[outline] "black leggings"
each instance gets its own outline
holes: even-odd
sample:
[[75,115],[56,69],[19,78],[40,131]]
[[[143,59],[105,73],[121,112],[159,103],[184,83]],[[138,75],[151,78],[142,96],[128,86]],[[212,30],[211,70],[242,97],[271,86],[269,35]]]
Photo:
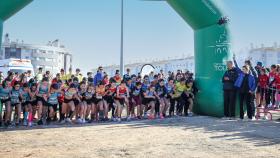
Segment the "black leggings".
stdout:
[[[178,98],[170,98],[170,102],[169,115],[172,113],[174,113],[175,107],[176,105],[176,111],[178,111],[178,109],[180,105],[179,106],[180,102],[180,97],[176,97]],[[177,103],[177,105],[174,104]]]
[[267,105],[270,104],[271,101],[272,105],[275,105],[275,100],[276,88],[274,87],[269,87],[271,88],[267,91],[266,96],[266,103]]
[[244,117],[244,107],[243,105],[244,101],[246,102],[247,114],[248,118],[251,119],[252,119],[253,114],[253,110],[252,105],[253,94],[249,93],[240,93],[240,118],[243,119]]

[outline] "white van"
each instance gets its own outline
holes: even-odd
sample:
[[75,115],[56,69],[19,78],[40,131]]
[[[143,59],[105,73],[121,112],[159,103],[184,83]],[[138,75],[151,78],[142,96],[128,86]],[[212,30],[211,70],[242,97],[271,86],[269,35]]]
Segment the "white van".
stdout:
[[12,58],[8,59],[0,60],[0,70],[6,78],[8,71],[14,72],[18,72],[19,74],[29,71],[31,71],[32,75],[34,75],[34,69],[32,63],[31,65],[31,60],[23,59],[16,59]]

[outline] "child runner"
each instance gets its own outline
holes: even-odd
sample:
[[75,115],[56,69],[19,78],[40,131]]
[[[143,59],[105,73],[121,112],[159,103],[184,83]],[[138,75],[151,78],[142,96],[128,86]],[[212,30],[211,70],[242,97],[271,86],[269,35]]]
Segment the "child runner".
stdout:
[[106,93],[104,99],[107,103],[109,108],[108,112],[109,111],[112,109],[112,120],[115,121],[116,121],[115,114],[114,114],[115,112],[114,99],[116,92],[116,83],[114,79],[113,78],[108,86],[106,86]]
[[19,124],[20,119],[21,115],[21,103],[20,101],[22,97],[20,87],[20,82],[15,80],[14,85],[11,91],[11,106],[12,108],[9,115],[11,116],[12,109],[15,108],[15,116],[14,114],[15,125],[18,126]]
[[166,103],[167,107],[170,106],[169,109],[169,117],[175,116],[174,115],[174,109],[175,103],[174,94],[174,90],[175,86],[174,85],[174,81],[172,77],[169,77],[168,79],[168,83],[166,83],[166,86],[165,84],[167,91]]
[[27,83],[25,83],[23,84],[22,101],[22,106],[25,112],[24,113],[24,118],[23,125],[25,126],[30,125],[28,126],[32,126],[32,120],[33,116],[32,113],[33,112],[31,103],[30,90],[30,89]]
[[55,83],[51,85],[50,91],[48,95],[47,104],[49,113],[47,121],[48,124],[53,120],[55,115],[56,115],[56,111],[53,110],[58,108],[54,108],[58,106],[58,99],[59,95],[58,90],[59,92],[59,87],[57,83]]
[[132,104],[133,102],[134,106],[138,107],[137,108],[137,117],[138,119],[142,119],[143,111],[143,106],[141,100],[141,84],[142,86],[141,82],[136,82],[136,84],[131,91]]
[[[67,123],[72,123],[72,121],[71,120],[74,114],[75,107],[73,99],[76,95],[77,93],[75,85],[72,82],[69,87],[65,92],[64,97],[64,101],[62,107],[61,122],[62,124],[66,122],[65,121],[69,122]],[[67,118],[66,116],[66,120],[65,119],[65,115],[68,113]],[[69,113],[67,112],[69,111]]]
[[94,104],[94,96],[95,92],[93,83],[90,83],[87,88],[87,90],[85,94],[85,100],[87,107],[85,115],[85,118],[83,119],[83,123],[87,122],[85,121],[86,117],[87,119],[91,111],[91,120],[88,122],[92,122],[95,116],[96,110],[96,106]]
[[265,94],[268,94],[266,93],[268,90],[268,85],[269,79],[266,73],[266,71],[263,67],[260,71],[260,74],[258,78],[258,85],[257,90],[260,95],[260,101],[256,101],[259,103],[258,107],[261,107],[263,105],[267,105],[262,103],[266,102],[265,101]]
[[5,79],[2,84],[2,86],[0,86],[0,95],[2,106],[5,105],[5,111],[6,109],[5,116],[5,121],[4,123],[6,127],[10,125],[11,124],[10,120],[11,122],[11,100],[10,96],[11,90],[10,83],[11,81],[7,79]]
[[159,82],[156,86],[156,95],[158,102],[159,100],[160,106],[160,110],[159,108],[160,114],[160,118],[163,119],[164,119],[164,115],[163,114],[166,107],[165,97],[167,96],[167,91],[164,85],[164,81],[163,79],[159,79],[159,81],[157,82]]
[[[105,94],[105,87],[103,83],[102,82],[101,80],[98,84],[98,86],[96,88],[96,94],[95,98],[96,98],[95,102],[96,106],[96,112],[95,116],[96,120],[100,120],[99,119],[103,120],[104,116],[104,101],[103,99],[105,98],[103,98]],[[99,112],[99,117],[98,115]]]
[[121,83],[117,88],[115,100],[117,107],[116,109],[117,113],[117,118],[118,116],[117,121],[120,122],[121,120],[121,116],[123,108],[125,105],[126,103],[126,106],[129,106],[129,99],[128,101],[129,95],[129,91],[126,85],[125,81],[121,81]]
[[156,97],[155,86],[151,85],[146,91],[145,93],[144,91],[144,105],[146,105],[147,109],[146,107],[147,111],[150,109],[150,113],[148,117],[150,119],[154,119],[155,117],[155,107]]
[[46,110],[47,108],[46,104],[47,96],[49,92],[49,87],[48,78],[44,77],[46,78],[43,78],[41,84],[40,82],[37,88],[37,93],[36,97],[37,101],[37,105],[39,109],[38,110],[38,116],[39,122],[38,120],[38,125],[42,125],[43,123],[43,119],[42,121],[43,115],[45,118],[46,114]]

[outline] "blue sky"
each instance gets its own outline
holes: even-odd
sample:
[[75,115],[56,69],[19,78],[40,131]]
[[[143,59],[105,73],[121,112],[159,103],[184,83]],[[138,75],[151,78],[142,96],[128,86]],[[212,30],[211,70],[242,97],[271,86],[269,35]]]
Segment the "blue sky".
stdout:
[[[60,39],[65,46],[74,54],[74,67],[78,67],[85,71],[87,71],[100,65],[118,64],[119,60],[120,42],[120,0],[34,0],[31,4],[4,23],[4,34],[8,32],[13,40],[18,39],[23,40],[27,43],[44,44],[51,40]],[[140,60],[144,61],[148,59],[166,59],[169,57],[179,57],[193,54],[193,31],[177,14],[166,2],[151,2],[136,0],[125,0],[125,24],[124,43],[125,63],[135,62]],[[257,45],[273,45],[274,41],[280,43],[280,22],[279,18],[280,12],[279,8],[280,4],[280,0],[219,0],[223,4],[226,15],[230,17],[233,37],[233,50],[237,52],[253,43]]]

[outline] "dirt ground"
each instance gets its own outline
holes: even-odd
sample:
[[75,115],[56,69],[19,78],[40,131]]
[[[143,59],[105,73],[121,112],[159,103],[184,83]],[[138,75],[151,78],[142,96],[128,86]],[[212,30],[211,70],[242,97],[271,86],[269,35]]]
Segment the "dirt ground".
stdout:
[[77,158],[81,157],[86,158],[144,158],[155,158],[159,157],[164,158],[211,157],[219,158],[220,157],[241,157],[245,158],[268,157],[280,157],[280,123],[269,121],[238,121],[224,120],[210,117],[196,116],[197,117],[179,118],[175,118],[160,120],[148,121],[150,120],[117,123],[95,124],[84,126],[74,125],[60,127],[62,126],[53,125],[49,127],[38,127],[31,130],[26,128],[4,130],[0,129],[0,158],[12,157],[17,158],[23,157],[58,158],[62,157],[69,158]]

